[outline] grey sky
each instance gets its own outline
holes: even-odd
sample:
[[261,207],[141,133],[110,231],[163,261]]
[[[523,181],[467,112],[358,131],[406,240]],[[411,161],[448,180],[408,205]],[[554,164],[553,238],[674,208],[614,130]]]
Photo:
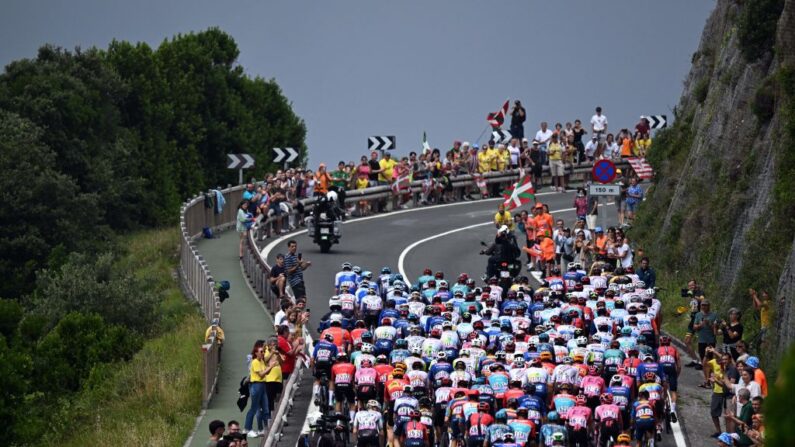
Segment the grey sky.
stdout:
[[112,39],[145,41],[154,46],[176,34],[218,26],[234,37],[241,51],[239,61],[249,74],[276,78],[297,112],[307,123],[311,167],[322,161],[355,160],[366,151],[366,138],[371,135],[397,135],[398,154],[419,148],[423,130],[427,131],[431,146],[447,150],[454,139],[474,141],[484,128],[486,113],[496,110],[506,98],[520,98],[528,111],[526,133],[535,130],[540,120],[565,122],[577,118],[587,122],[596,105],[602,105],[613,129],[633,125],[641,114],[669,113],[678,99],[706,18],[715,5],[713,0],[492,1],[454,0],[260,1],[153,0],[137,1],[77,0],[68,1],[4,0],[0,20],[0,64],[35,55],[40,44],[51,43],[67,48],[97,46],[105,48]]

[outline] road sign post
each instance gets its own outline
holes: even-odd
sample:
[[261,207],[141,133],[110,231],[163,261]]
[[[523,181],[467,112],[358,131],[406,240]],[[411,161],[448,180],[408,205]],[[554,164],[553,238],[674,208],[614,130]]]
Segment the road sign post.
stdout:
[[606,227],[607,199],[604,200],[604,204],[602,204],[602,197],[619,195],[619,187],[616,185],[609,185],[615,178],[617,173],[617,169],[614,163],[608,160],[599,160],[594,165],[592,169],[592,180],[600,184],[596,185],[592,184],[589,189],[589,194],[596,196],[598,202],[597,206],[602,206],[602,228]]
[[273,160],[274,163],[278,163],[284,161],[284,170],[288,170],[289,163],[293,162],[299,155],[298,151],[291,147],[287,147],[283,149],[278,147],[273,149],[274,153],[276,154]]
[[372,136],[368,138],[368,151],[378,151],[391,150],[396,149],[396,136]]
[[228,160],[227,169],[238,169],[239,173],[239,184],[243,184],[243,169],[247,169],[253,167],[255,164],[255,160],[253,156],[249,154],[227,154]]

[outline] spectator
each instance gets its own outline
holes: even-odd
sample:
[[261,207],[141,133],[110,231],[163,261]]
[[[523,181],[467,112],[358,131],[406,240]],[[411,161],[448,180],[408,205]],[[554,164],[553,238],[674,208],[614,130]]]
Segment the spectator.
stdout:
[[317,171],[314,178],[315,180],[313,195],[315,196],[324,195],[329,192],[329,187],[332,182],[332,178],[327,172],[325,163],[320,163]]
[[632,268],[633,264],[633,253],[628,240],[626,236],[616,236],[616,258],[619,262],[621,267],[624,269]]
[[350,187],[351,181],[351,175],[350,168],[347,167],[343,161],[340,161],[336,170],[331,173],[332,185],[333,190],[337,192],[338,201],[338,205],[343,212],[347,214],[346,209],[347,211],[346,202],[346,190]]
[[629,180],[629,186],[626,193],[626,224],[630,226],[633,222],[637,208],[642,201],[644,193],[642,188],[638,183],[638,178],[633,176]]
[[524,108],[519,100],[515,100],[513,110],[512,108],[511,115],[510,132],[515,138],[520,139],[524,137],[524,124],[526,117],[526,112]]
[[226,428],[224,422],[219,420],[214,420],[209,423],[210,436],[206,447],[216,447],[219,441],[223,436]]
[[754,381],[760,385],[760,389],[762,397],[767,397],[768,390],[768,386],[765,373],[760,367],[759,360],[757,356],[751,356],[746,359],[746,366],[753,371]]
[[644,282],[647,288],[654,288],[656,284],[656,274],[654,270],[649,266],[650,262],[648,257],[643,257],[640,262],[640,266],[636,270],[635,272],[638,276],[640,280]]
[[759,312],[760,330],[758,337],[759,339],[759,347],[762,347],[766,340],[766,336],[771,322],[771,299],[766,291],[761,291],[761,300],[758,293],[753,289],[749,289],[749,293],[752,299],[755,310]]
[[[278,337],[271,337],[268,342],[265,348],[265,354],[264,358],[269,370],[265,377],[265,390],[268,402],[268,407],[271,411],[275,410],[277,401],[282,389],[282,383],[283,377],[282,366],[283,358],[279,351],[278,342]],[[265,417],[265,423],[267,424],[269,417]]]
[[274,324],[277,328],[283,324],[286,319],[288,314],[292,311],[294,305],[292,301],[287,297],[286,297],[280,301],[280,309],[274,316]]
[[698,355],[703,364],[707,350],[713,350],[716,343],[717,314],[711,311],[710,302],[705,299],[700,302],[700,311],[695,314],[693,328],[697,336],[698,348]]
[[533,175],[533,183],[540,188],[542,183],[543,163],[543,158],[542,153],[540,149],[540,145],[537,141],[533,141],[532,146],[530,150],[529,158],[531,163],[531,167]]
[[728,323],[725,319],[720,322],[719,327],[722,333],[724,347],[729,349],[733,359],[736,360],[738,356],[736,349],[736,345],[742,338],[744,330],[743,324],[740,320],[741,314],[737,308],[730,308],[728,313],[729,317]]
[[249,231],[255,220],[255,219],[248,211],[249,201],[245,200],[241,200],[238,207],[236,222],[236,230],[239,234],[239,260],[243,259],[245,242],[248,235]]
[[585,221],[588,211],[588,200],[586,196],[586,192],[584,188],[578,186],[574,202],[575,213],[578,220],[581,219]]
[[621,162],[621,154],[619,145],[615,141],[614,135],[611,133],[607,133],[606,140],[604,149],[603,158],[609,159],[615,162]]
[[211,324],[207,329],[205,333],[205,343],[209,343],[214,331],[215,333],[215,338],[219,345],[223,345],[225,338],[224,331],[219,325],[219,318],[214,318],[211,323]]
[[275,263],[271,268],[269,278],[272,292],[282,299],[286,297],[285,288],[287,280],[286,277],[285,258],[282,253],[278,253],[275,259]]
[[278,342],[278,350],[281,355],[283,360],[281,366],[283,381],[287,381],[295,368],[296,360],[297,355],[301,352],[301,345],[297,343],[293,344],[290,340],[290,331],[288,326],[280,326],[277,328]]
[[510,143],[507,149],[509,153],[510,157],[510,169],[517,169],[519,166],[519,160],[521,153],[520,140],[517,138],[513,138]]
[[708,346],[704,351],[705,358],[710,357],[706,363],[709,373],[708,383],[711,385],[712,393],[710,404],[710,414],[715,428],[715,432],[712,437],[717,438],[721,433],[720,417],[724,415],[725,401],[725,385],[724,381],[726,376],[726,363],[728,356],[722,356],[714,350],[713,346]]
[[[369,179],[367,173],[360,169],[357,175],[356,182],[355,186],[357,191],[361,191],[365,189],[369,186]],[[369,215],[369,201],[365,200],[360,200],[357,202],[358,210],[358,215],[360,217]],[[366,159],[367,158],[363,157],[364,161],[366,164]],[[369,165],[366,170],[369,171]]]
[[540,157],[540,161],[541,165],[545,165],[547,162],[547,158],[548,146],[550,142],[553,135],[552,131],[548,129],[548,125],[547,122],[540,122],[540,130],[536,134],[534,141],[539,142]]
[[306,291],[302,272],[311,266],[311,262],[307,260],[302,259],[301,255],[297,255],[297,242],[294,240],[290,240],[287,245],[288,247],[288,253],[285,257],[285,267],[287,275],[287,282],[289,283],[295,297],[298,298],[306,295]]
[[585,158],[589,161],[594,161],[597,152],[599,148],[598,136],[594,135],[588,143],[584,147],[584,154]]
[[[736,384],[731,382],[727,377],[724,381],[727,390],[735,393],[733,400],[735,406],[730,406],[728,413],[733,415],[743,421],[746,426],[741,428],[750,427],[750,417],[753,413],[749,414],[746,422],[742,416],[742,413],[746,404],[748,405],[748,410],[752,410],[751,399],[761,395],[761,389],[758,384],[753,379],[751,371],[747,368],[743,368],[740,372],[740,378]],[[736,425],[736,420],[726,417],[727,421],[731,419]],[[747,396],[743,399],[742,395]]]
[[494,219],[495,226],[498,230],[503,225],[507,226],[510,231],[514,231],[514,221],[510,211],[507,211],[504,203],[499,203],[497,213],[495,214]]
[[228,434],[233,435],[241,434],[241,431],[239,422],[235,420],[230,420],[227,424],[227,432]]
[[582,126],[580,119],[575,119],[573,129],[572,127],[573,142],[576,148],[578,156],[578,164],[583,162],[586,158],[585,147],[582,140],[583,136],[588,133]]
[[599,141],[602,140],[607,131],[608,125],[608,121],[606,116],[602,114],[602,109],[599,105],[595,109],[595,113],[592,117],[590,122],[592,127],[592,131],[594,135],[598,137]]
[[369,174],[370,186],[377,186],[379,181],[379,176],[381,172],[380,163],[378,159],[378,151],[371,151],[371,156],[368,162],[369,170]]
[[552,190],[554,191],[565,192],[565,181],[564,177],[565,173],[565,168],[563,160],[563,148],[559,142],[558,136],[553,134],[551,137],[551,141],[547,147],[547,151],[549,159],[550,173],[552,177]]
[[[244,428],[249,437],[256,437],[263,436],[266,423],[270,416],[270,410],[266,393],[265,378],[272,368],[264,358],[265,352],[265,347],[256,343],[252,353],[252,357],[249,368],[249,393],[251,400],[251,406],[246,415]],[[253,423],[256,415],[258,430],[253,431]]]

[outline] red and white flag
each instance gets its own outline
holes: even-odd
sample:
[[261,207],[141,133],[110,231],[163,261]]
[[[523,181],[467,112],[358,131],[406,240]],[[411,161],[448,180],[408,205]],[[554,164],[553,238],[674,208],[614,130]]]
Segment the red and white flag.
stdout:
[[411,188],[410,181],[411,183],[411,173],[397,177],[392,183],[391,188],[394,194],[406,193],[410,192]]
[[626,159],[640,179],[650,179],[654,176],[654,172],[652,166],[643,158],[635,157],[631,157]]
[[504,124],[505,116],[508,112],[510,99],[507,99],[500,109],[496,112],[487,114],[487,119],[488,123],[495,129],[499,128]]

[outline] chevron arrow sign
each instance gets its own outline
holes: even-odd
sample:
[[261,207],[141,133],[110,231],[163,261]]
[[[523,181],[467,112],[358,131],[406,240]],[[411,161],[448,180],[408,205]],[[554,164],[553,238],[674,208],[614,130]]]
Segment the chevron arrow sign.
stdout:
[[509,142],[513,136],[508,130],[497,129],[492,132],[493,139],[496,143],[500,143],[504,144]]
[[644,117],[649,121],[651,129],[661,129],[667,127],[667,115],[649,115]]
[[379,150],[392,150],[396,148],[396,136],[372,136],[368,138],[368,147],[370,151]]
[[255,165],[255,161],[254,157],[249,154],[227,154],[228,162],[227,169],[247,169],[252,167]]
[[299,153],[294,148],[290,147],[283,148],[272,148],[276,155],[273,160],[274,163],[278,163],[283,161],[289,163],[293,161],[298,157]]

